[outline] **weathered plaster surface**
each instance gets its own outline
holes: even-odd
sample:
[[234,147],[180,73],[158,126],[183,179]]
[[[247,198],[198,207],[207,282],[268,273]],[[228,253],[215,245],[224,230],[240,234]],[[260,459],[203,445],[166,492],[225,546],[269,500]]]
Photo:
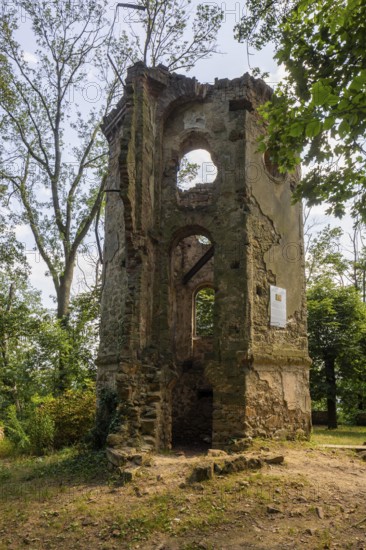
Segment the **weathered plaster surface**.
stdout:
[[[292,188],[296,185],[296,175],[274,178],[268,173],[255,142],[261,129],[255,108],[270,97],[271,91],[264,83],[247,75],[233,80],[217,80],[214,85],[200,84],[194,79],[168,73],[164,67],[149,69],[139,62],[129,70],[124,98],[104,122],[104,131],[110,144],[109,188],[119,192],[107,192],[104,279],[98,377],[98,389],[110,388],[116,392],[118,420],[113,425],[114,436],[108,440],[129,447],[148,446],[155,449],[171,446],[172,437],[180,436],[189,444],[201,436],[212,437],[212,446],[227,448],[236,439],[252,435],[294,434],[300,429],[309,434],[310,411],[304,282],[304,256],[300,205],[291,205]],[[176,184],[178,166],[183,155],[196,148],[207,148],[219,170],[214,183],[198,185],[189,191],[180,191]],[[215,288],[214,333],[212,338],[194,339],[192,318],[194,294],[203,284]],[[271,327],[269,321],[269,288],[271,284],[287,288],[287,328]],[[194,235],[205,235],[214,246],[214,256],[185,286],[181,278],[205,251]]]

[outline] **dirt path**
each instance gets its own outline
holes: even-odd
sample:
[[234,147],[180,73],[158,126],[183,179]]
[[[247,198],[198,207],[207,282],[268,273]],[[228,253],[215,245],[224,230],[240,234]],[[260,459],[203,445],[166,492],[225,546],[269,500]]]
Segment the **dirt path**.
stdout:
[[[302,449],[287,449],[281,449],[285,456],[285,463],[281,466],[268,466],[259,474],[253,474],[249,477],[238,474],[231,478],[237,484],[223,492],[227,500],[225,524],[217,526],[203,535],[189,533],[188,538],[192,545],[186,548],[239,549],[274,550],[307,548],[312,549],[332,548],[366,550],[366,463],[353,453],[341,451]],[[171,538],[159,546],[155,544],[142,546],[147,549],[176,550],[184,547],[182,540],[176,541]],[[244,476],[250,485],[241,486],[241,480]]]
[[245,471],[202,483],[190,484],[187,479],[195,463],[202,461],[203,457],[157,456],[153,466],[144,470],[141,476],[132,483],[123,487],[102,485],[70,487],[53,487],[50,480],[42,480],[44,488],[51,490],[42,496],[31,492],[15,495],[3,490],[0,501],[0,549],[16,549],[26,547],[34,549],[100,549],[189,550],[198,549],[233,550],[337,549],[366,550],[366,462],[350,451],[315,450],[300,445],[276,446],[268,450],[253,451],[253,456],[284,454],[285,462],[281,465],[266,465],[259,471]]

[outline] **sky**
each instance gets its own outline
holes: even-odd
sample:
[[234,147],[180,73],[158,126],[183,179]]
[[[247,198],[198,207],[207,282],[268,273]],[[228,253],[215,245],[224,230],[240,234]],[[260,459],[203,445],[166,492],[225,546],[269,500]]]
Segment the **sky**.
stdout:
[[[284,75],[283,67],[278,67],[273,58],[273,49],[270,45],[261,51],[247,50],[247,45],[235,42],[233,28],[239,21],[245,9],[245,3],[232,0],[226,0],[217,4],[222,8],[224,15],[224,20],[218,36],[218,49],[221,53],[215,54],[209,59],[199,61],[196,65],[187,75],[196,77],[202,83],[213,83],[216,77],[233,79],[240,76],[254,67],[259,67],[262,72],[268,72],[270,76],[265,81],[274,89]],[[54,289],[51,278],[45,276],[46,267],[36,250],[34,241],[29,228],[25,226],[20,226],[15,229],[18,239],[25,244],[28,260],[32,270],[31,277],[31,282],[34,287],[41,290],[44,305],[49,308],[54,307]],[[21,44],[24,50],[26,59],[32,62],[37,61],[32,53],[34,46],[32,35],[27,22],[21,22]],[[348,217],[341,222],[330,217],[324,218],[325,205],[313,208],[312,217],[319,221],[318,228],[327,223],[334,225],[343,225],[347,231],[351,231],[351,223]],[[74,290],[81,287],[78,283],[90,269],[88,258],[79,257],[79,263],[82,269],[77,270]],[[128,29],[123,17],[120,16],[115,26],[115,33],[119,33],[123,29],[127,31]],[[110,1],[111,15],[113,14],[115,3]],[[196,0],[192,1],[193,6],[200,3]],[[90,247],[94,247],[91,239],[90,241]],[[216,2],[206,2],[211,5]],[[200,161],[199,155],[195,160]]]

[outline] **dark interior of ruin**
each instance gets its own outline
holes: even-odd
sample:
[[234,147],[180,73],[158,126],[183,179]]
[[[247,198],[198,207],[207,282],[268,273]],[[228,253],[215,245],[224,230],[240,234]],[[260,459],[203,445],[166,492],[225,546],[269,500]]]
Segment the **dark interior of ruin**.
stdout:
[[[172,301],[172,317],[174,329],[174,347],[178,374],[178,378],[173,390],[173,412],[172,441],[174,447],[188,446],[195,447],[209,446],[212,438],[212,422],[213,394],[212,387],[205,378],[204,371],[205,363],[212,353],[213,340],[214,306],[213,269],[212,244],[208,238],[201,235],[192,235],[179,241],[172,251],[173,292]],[[201,258],[206,259],[204,264],[200,265]],[[194,271],[198,263],[199,270]]]

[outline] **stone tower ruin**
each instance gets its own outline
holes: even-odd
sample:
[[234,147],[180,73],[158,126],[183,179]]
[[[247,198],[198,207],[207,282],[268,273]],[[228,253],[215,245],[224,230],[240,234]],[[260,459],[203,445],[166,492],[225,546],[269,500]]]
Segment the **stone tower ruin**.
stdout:
[[[271,89],[263,82],[247,75],[233,80],[217,79],[214,84],[200,84],[196,79],[169,73],[163,66],[150,70],[139,62],[129,69],[124,97],[104,121],[103,131],[110,145],[109,176],[107,186],[105,249],[100,347],[98,362],[98,387],[100,408],[104,391],[114,394],[116,408],[107,442],[109,446],[160,449],[176,444],[194,445],[205,442],[212,447],[227,449],[247,436],[296,436],[310,431],[309,364],[307,346],[302,219],[301,204],[292,205],[291,196],[299,175],[280,175],[268,156],[258,153],[257,138],[263,130],[255,107],[270,99]],[[213,183],[201,182],[185,191],[177,186],[177,174],[183,155],[195,149],[207,149],[218,170]],[[213,327],[210,334],[196,334],[196,295],[203,287],[214,290]]]

